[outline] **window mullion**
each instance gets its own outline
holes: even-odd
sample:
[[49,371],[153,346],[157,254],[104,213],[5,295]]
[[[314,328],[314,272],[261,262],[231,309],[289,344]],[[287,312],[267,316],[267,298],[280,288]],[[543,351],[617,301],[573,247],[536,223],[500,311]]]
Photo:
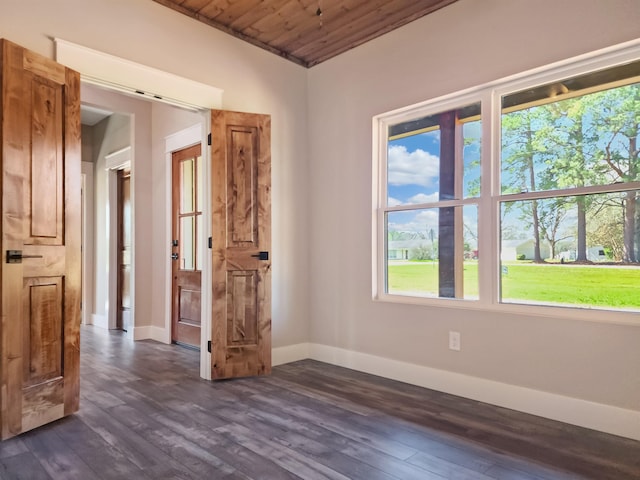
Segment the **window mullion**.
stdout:
[[518,201],[535,200],[582,195],[586,195],[621,192],[627,191],[640,190],[640,182],[636,181],[623,184],[619,183],[598,185],[583,187],[575,187],[552,190],[543,190],[532,192],[526,192],[520,193],[499,195],[501,202],[509,202]]
[[386,268],[387,263],[386,254],[386,208],[388,199],[387,184],[387,140],[388,124],[384,121],[373,121],[373,149],[374,153],[372,169],[374,173],[372,182],[373,196],[372,236],[373,240],[372,259],[376,275],[372,282],[373,298],[379,298],[386,293]]
[[499,234],[499,220],[495,189],[499,189],[499,109],[497,103],[499,99],[493,96],[491,90],[486,90],[482,96],[482,111],[483,119],[481,165],[481,195],[478,208],[478,239],[479,261],[478,266],[479,298],[481,303],[488,304],[493,304],[497,302],[499,285],[498,278],[498,271],[499,247],[497,239]]

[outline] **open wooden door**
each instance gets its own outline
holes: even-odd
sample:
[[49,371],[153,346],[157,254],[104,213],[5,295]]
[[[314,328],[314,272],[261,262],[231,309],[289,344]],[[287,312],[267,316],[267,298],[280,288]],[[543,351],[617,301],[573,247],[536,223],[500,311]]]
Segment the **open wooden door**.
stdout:
[[212,276],[213,283],[211,375],[213,379],[230,378],[269,374],[271,370],[271,265],[270,253],[271,233],[271,193],[270,116],[222,111],[212,111],[212,144],[211,148],[212,178]]
[[80,79],[77,73],[5,40],[0,40],[1,86],[1,123],[0,144],[2,195],[1,214],[1,310],[0,377],[2,393],[0,397],[0,434],[3,440],[77,411],[79,402],[79,344],[81,276],[80,183]]

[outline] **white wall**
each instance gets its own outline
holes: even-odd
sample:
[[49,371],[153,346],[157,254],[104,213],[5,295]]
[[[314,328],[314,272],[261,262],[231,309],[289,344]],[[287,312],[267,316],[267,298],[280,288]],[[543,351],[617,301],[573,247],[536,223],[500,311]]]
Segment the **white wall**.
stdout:
[[[461,309],[448,309],[374,302],[371,293],[372,170],[372,116],[638,37],[640,33],[640,8],[637,0],[538,0],[463,0],[309,70],[309,138],[311,193],[311,251],[318,253],[310,259],[311,285],[311,342],[395,360],[442,371],[463,374],[471,387],[474,377],[640,412],[640,328],[546,317],[521,316]],[[462,352],[448,350],[448,330],[461,331]],[[637,423],[629,426],[640,439],[640,415],[632,416]]]
[[[149,0],[31,0],[27,2],[16,0],[0,0],[0,36],[52,58],[54,54],[52,38],[56,37],[217,87],[224,90],[223,105],[225,109],[270,114],[272,118],[272,150],[273,250],[272,293],[273,343],[275,347],[299,343],[308,340],[309,247],[307,128],[307,71],[301,67],[225,34]],[[148,242],[140,254],[149,256],[139,260],[146,267],[138,269],[135,288],[136,300],[136,321],[145,326],[160,321],[152,315],[151,304],[164,295],[150,279],[153,272],[154,254],[157,240],[151,236],[153,225],[140,223],[138,214],[135,234],[137,244],[143,236]],[[148,162],[134,181],[136,212],[140,208],[147,213],[149,219],[165,215],[154,204],[152,181],[154,159],[149,151],[143,162]],[[135,157],[140,159],[140,150]]]

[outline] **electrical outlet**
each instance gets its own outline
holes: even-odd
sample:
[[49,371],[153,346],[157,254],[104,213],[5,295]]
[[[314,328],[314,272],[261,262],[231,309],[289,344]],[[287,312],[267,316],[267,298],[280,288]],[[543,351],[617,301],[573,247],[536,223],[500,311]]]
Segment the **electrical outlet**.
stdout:
[[454,331],[449,331],[449,348],[450,350],[459,351],[461,350],[461,345],[460,332]]

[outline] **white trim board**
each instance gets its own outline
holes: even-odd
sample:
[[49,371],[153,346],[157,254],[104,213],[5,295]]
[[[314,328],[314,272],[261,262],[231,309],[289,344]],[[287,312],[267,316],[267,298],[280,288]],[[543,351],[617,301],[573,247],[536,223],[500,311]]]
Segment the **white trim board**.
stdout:
[[105,315],[93,314],[92,313],[90,323],[88,323],[88,325],[92,325],[96,327],[101,329],[108,330],[109,328],[107,317]]
[[550,419],[636,440],[640,440],[640,411],[631,410],[499,382],[399,361],[345,349],[313,343],[302,343],[284,347],[274,348],[272,352],[273,364],[278,365],[309,358],[315,360],[419,386]]
[[165,334],[165,329],[161,327],[153,326],[142,326],[138,327],[133,327],[133,333],[132,337],[134,341],[150,339],[162,343],[166,343]]
[[274,348],[272,350],[272,366],[276,366],[301,360],[310,358],[311,344],[307,343],[301,343],[299,344]]
[[143,96],[167,103],[194,110],[198,110],[202,108],[220,108],[222,104],[222,98],[223,90],[215,87],[115,56],[57,38],[55,37],[56,61],[79,72],[83,81],[126,93]]

